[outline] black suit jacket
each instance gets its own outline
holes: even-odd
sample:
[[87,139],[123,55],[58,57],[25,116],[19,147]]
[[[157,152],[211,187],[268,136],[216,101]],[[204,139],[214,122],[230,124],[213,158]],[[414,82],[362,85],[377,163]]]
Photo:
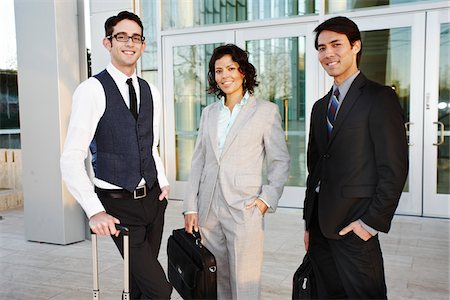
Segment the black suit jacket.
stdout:
[[[369,80],[361,72],[353,82],[339,110],[331,136],[327,138],[326,112],[332,91],[315,103],[312,110],[307,159],[309,171],[304,209],[304,216],[307,230],[311,222],[313,207],[317,200],[319,223],[322,233],[329,239],[340,239],[339,231],[353,221],[360,219],[366,224],[379,231],[388,232],[407,176],[408,168],[408,149],[404,124],[404,116],[396,94],[392,89]],[[315,190],[320,181],[320,190],[318,196]]]

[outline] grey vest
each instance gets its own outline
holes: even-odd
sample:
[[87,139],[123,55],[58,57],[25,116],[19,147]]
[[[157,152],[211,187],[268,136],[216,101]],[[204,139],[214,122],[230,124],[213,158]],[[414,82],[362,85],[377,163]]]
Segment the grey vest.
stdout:
[[152,154],[153,138],[153,101],[149,85],[146,81],[138,78],[140,89],[140,104],[138,120],[135,120],[125,103],[115,82],[107,71],[103,71],[93,77],[98,79],[104,88],[106,99],[106,109],[98,124],[95,135],[90,147],[93,158],[92,162],[96,178],[100,179],[123,188],[131,192],[135,190],[142,177],[145,179],[148,186],[152,187],[157,180],[157,173],[155,163]]

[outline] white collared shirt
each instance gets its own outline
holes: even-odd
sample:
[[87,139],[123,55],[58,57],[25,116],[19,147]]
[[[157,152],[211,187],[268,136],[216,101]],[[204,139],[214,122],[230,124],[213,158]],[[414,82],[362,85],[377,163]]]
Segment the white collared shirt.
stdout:
[[[86,169],[85,160],[88,156],[89,146],[94,136],[99,121],[106,109],[106,99],[104,90],[102,84],[95,77],[91,77],[80,84],[75,91],[72,100],[72,110],[67,134],[63,151],[60,162],[62,175],[68,189],[80,204],[89,218],[93,215],[105,210],[94,190],[94,185],[101,188],[108,189],[115,189],[122,188],[96,178],[90,178],[88,172],[92,174],[92,166],[90,162],[87,163],[88,170]],[[157,149],[159,138],[159,126],[161,111],[161,97],[159,92],[155,86],[149,84],[151,89],[153,100],[153,128],[154,140],[152,152],[156,167],[160,188],[169,185],[168,181],[165,175],[165,170]],[[125,104],[129,107],[129,99],[128,86],[125,82],[129,77],[124,74],[116,68],[110,63],[106,69],[113,79],[117,86],[124,100]],[[140,98],[140,91],[136,73],[131,76],[132,77],[139,108]],[[143,177],[139,185],[145,184]]]

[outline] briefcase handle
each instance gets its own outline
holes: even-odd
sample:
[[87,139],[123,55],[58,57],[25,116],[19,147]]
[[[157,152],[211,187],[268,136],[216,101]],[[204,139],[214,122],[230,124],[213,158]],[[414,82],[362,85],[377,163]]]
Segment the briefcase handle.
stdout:
[[194,237],[196,245],[200,247],[200,248],[202,247],[201,240],[201,236],[199,231],[195,231],[193,227],[192,234],[193,238]]

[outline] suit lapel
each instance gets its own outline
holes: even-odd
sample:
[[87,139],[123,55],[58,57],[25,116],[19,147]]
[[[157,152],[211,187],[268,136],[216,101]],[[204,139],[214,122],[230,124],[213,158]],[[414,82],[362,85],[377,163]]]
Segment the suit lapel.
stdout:
[[217,101],[212,108],[210,112],[210,116],[208,119],[209,136],[210,136],[212,147],[216,157],[218,161],[220,156],[219,154],[218,139],[218,135],[217,137],[218,129],[218,122],[220,110],[220,101]]
[[230,146],[236,137],[239,132],[245,125],[249,119],[253,114],[256,110],[256,101],[254,97],[250,96],[246,104],[243,106],[231,128],[225,140],[225,142],[224,146],[222,150],[222,156],[223,156]]
[[332,133],[328,142],[331,143],[338,132],[341,126],[347,117],[349,113],[361,94],[362,93],[361,88],[364,86],[367,79],[361,72],[354,80],[350,87],[350,88],[346,95],[338,112],[336,120],[334,124]]
[[331,96],[332,92],[332,88],[327,95],[321,99],[319,100],[317,110],[318,121],[317,121],[319,133],[317,136],[317,143],[319,144],[321,148],[319,149],[325,149],[328,142],[327,121],[327,112],[329,100]]

